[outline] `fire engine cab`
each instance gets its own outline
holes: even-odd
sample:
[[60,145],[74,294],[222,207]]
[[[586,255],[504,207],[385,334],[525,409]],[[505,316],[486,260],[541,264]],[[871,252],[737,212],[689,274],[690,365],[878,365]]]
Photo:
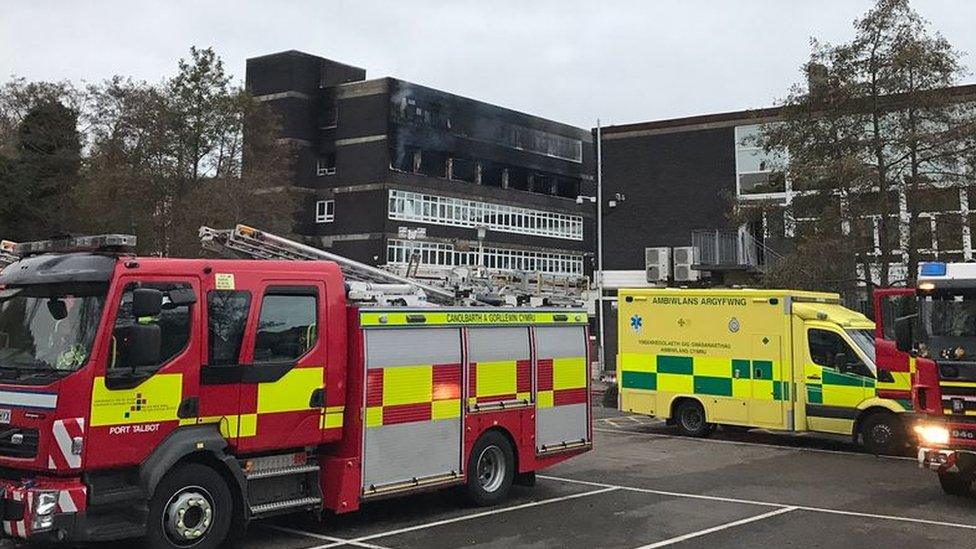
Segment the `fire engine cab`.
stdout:
[[969,494],[976,474],[976,263],[923,263],[920,267],[916,291],[917,299],[913,313],[896,319],[896,342],[899,351],[910,353],[916,363],[913,390],[914,410],[919,415],[915,428],[919,440],[918,457],[921,466],[938,472],[943,490],[952,494]]
[[0,272],[0,509],[4,535],[33,541],[96,541],[141,537],[153,548],[213,547],[241,536],[249,520],[295,511],[351,512],[370,499],[460,485],[477,505],[492,505],[504,498],[513,482],[532,483],[534,473],[591,448],[587,316],[576,309],[430,306],[416,307],[352,301],[350,283],[337,262],[233,259],[171,259],[128,255],[135,237],[109,235],[15,245],[18,259]]

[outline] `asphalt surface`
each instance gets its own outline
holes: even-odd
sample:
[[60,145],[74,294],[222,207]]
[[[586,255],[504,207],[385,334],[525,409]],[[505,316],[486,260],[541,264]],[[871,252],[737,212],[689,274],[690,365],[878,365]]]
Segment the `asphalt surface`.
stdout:
[[574,547],[653,548],[658,547],[877,547],[938,545],[976,547],[976,499],[944,496],[933,473],[918,469],[913,457],[866,455],[848,440],[758,432],[728,433],[720,431],[707,441],[682,437],[654,419],[621,415],[614,410],[595,409],[595,450],[540,474],[536,487],[514,487],[510,499],[498,508],[472,508],[454,491],[369,503],[357,514],[327,517],[323,523],[300,517],[284,517],[251,527],[247,548],[300,549],[323,547],[453,548]]
[[306,516],[287,516],[253,524],[248,532],[247,549],[304,549],[333,547],[438,548],[583,547],[643,548],[666,547],[873,547],[976,546],[976,499],[944,496],[933,473],[918,469],[912,457],[878,457],[862,453],[848,441],[757,432],[733,434],[720,431],[706,440],[681,437],[658,421],[596,408],[595,450],[541,473],[535,487],[514,487],[508,501],[495,508],[471,508],[455,490],[368,503],[358,513],[325,517],[323,523]]

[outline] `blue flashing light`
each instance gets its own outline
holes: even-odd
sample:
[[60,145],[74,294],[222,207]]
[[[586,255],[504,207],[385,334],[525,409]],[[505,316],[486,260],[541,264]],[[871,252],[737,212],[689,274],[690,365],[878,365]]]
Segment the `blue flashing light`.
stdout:
[[927,262],[920,265],[920,276],[946,276],[947,272],[947,264],[940,262]]

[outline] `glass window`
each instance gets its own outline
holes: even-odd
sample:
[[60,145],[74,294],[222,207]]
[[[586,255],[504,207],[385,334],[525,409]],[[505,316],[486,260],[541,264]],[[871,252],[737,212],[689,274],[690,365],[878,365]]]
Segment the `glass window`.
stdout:
[[332,223],[335,219],[335,200],[321,200],[316,202],[315,219],[316,223]]
[[74,283],[29,285],[0,290],[0,370],[11,370],[23,380],[30,378],[40,383],[45,375],[55,376],[76,370],[86,363],[89,357],[105,301],[106,284]]
[[[131,283],[127,285],[121,297],[113,334],[113,346],[114,352],[111,358],[110,368],[125,368],[146,367],[146,365],[136,365],[131,362],[129,345],[130,341],[129,333],[137,323],[157,325],[160,331],[160,359],[157,368],[169,362],[184,350],[188,346],[191,320],[191,305],[175,305],[170,299],[170,292],[177,290],[191,290],[189,283],[153,283]],[[162,308],[159,316],[151,319],[136,319],[133,310],[133,292],[140,288],[156,289],[163,292]]]
[[577,240],[582,240],[582,217],[505,205],[428,195],[406,191],[390,190],[388,217],[397,220],[420,221],[436,224],[474,228],[480,226],[496,231],[524,234],[532,234]]
[[211,291],[208,295],[208,317],[209,365],[233,365],[239,363],[240,352],[251,302],[251,293],[242,291]]
[[334,175],[336,172],[336,155],[333,153],[320,158],[316,162],[316,175],[319,176]]
[[871,376],[871,371],[861,358],[848,344],[839,333],[827,330],[817,329],[810,329],[808,335],[810,356],[815,364],[826,367],[835,369],[844,373],[850,373],[865,376]]
[[761,146],[761,126],[757,125],[735,127],[735,133],[736,167],[738,184],[738,194],[743,195],[752,195],[784,193],[786,189],[786,183],[784,173],[787,162],[785,155],[774,152],[765,152]]
[[273,288],[263,297],[255,342],[254,362],[279,362],[296,360],[312,348],[316,340],[316,315],[317,291],[313,288]]

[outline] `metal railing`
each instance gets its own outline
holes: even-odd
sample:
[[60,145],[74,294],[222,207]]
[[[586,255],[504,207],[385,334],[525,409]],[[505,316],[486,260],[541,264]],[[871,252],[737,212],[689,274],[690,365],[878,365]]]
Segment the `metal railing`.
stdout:
[[722,230],[701,230],[692,232],[692,241],[695,251],[695,265],[715,267],[758,268],[779,256],[751,235],[745,232]]

